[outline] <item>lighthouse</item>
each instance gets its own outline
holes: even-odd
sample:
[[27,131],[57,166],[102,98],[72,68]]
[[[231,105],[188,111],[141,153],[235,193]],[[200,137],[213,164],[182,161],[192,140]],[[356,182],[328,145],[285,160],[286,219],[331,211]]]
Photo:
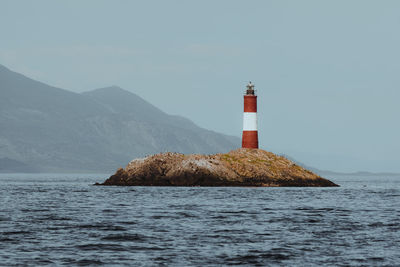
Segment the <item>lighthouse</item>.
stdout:
[[250,81],[246,87],[247,89],[244,95],[244,104],[243,125],[242,144],[242,148],[253,148],[258,149],[258,141],[257,118],[257,96],[255,92],[254,86]]

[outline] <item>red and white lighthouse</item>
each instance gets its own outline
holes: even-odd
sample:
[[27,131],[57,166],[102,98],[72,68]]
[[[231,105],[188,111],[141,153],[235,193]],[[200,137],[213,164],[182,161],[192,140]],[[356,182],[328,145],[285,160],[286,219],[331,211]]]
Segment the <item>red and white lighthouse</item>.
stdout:
[[253,148],[258,149],[258,141],[257,118],[257,95],[255,94],[254,85],[250,82],[248,83],[246,92],[244,96],[244,106],[243,125],[242,148]]

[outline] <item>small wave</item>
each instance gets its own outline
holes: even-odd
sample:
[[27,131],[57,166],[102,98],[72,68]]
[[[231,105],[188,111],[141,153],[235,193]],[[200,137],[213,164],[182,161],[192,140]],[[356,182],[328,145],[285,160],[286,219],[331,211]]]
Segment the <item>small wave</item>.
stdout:
[[243,265],[247,265],[249,264],[258,266],[262,266],[267,263],[274,262],[280,262],[292,258],[288,255],[281,253],[275,252],[263,252],[265,253],[254,254],[250,254],[242,255],[231,257],[226,257],[224,260],[224,264]]
[[375,261],[373,262],[379,261],[383,261],[386,259],[382,257],[369,257],[368,260]]
[[35,265],[36,265],[36,264],[40,266],[47,265],[51,265],[53,264],[54,266],[54,262],[50,260],[46,259],[38,259],[34,261]]
[[307,222],[310,223],[317,223],[321,222],[321,220],[315,219],[308,219]]
[[72,228],[76,227],[82,229],[97,229],[107,231],[124,231],[127,229],[121,226],[116,225],[98,224],[81,224],[83,225],[74,226],[70,227]]
[[149,218],[157,220],[163,219],[170,218],[176,218],[172,216],[155,215],[154,215]]
[[116,211],[112,209],[105,209],[101,211],[104,213],[115,213]]
[[16,241],[16,240],[6,237],[0,237],[0,242],[11,242]]
[[269,210],[275,210],[271,208],[263,208],[262,210],[266,211]]
[[296,223],[299,221],[297,220],[296,219],[291,217],[288,217],[284,216],[286,217],[272,218],[266,222],[271,223],[280,223],[282,222],[287,223]]
[[116,223],[118,223],[118,224],[133,225],[134,225],[138,223],[135,221],[120,221]]
[[221,215],[216,215],[218,216],[213,216],[210,218],[215,219],[219,219],[217,220],[222,219],[226,219],[229,217]]
[[374,222],[376,223],[372,223],[367,226],[375,228],[379,227],[383,227],[384,225],[384,223],[380,222]]
[[140,241],[144,241],[146,238],[144,236],[137,234],[110,234],[112,235],[108,235],[100,239],[102,240],[115,241],[123,242]]
[[144,246],[133,246],[128,249],[130,250],[154,250],[159,251],[172,249],[169,247],[160,247],[156,246],[152,247]]
[[194,218],[199,217],[185,212],[179,212],[176,214],[185,218]]
[[245,210],[239,210],[237,211],[221,211],[218,213],[227,214],[248,214],[249,212]]
[[58,216],[56,215],[49,215],[41,217],[40,217],[34,220],[41,221],[68,221],[72,220],[71,218]]
[[10,217],[6,217],[0,216],[0,221],[11,221],[11,218]]
[[22,212],[46,212],[50,211],[50,209],[21,209]]
[[78,245],[75,247],[81,250],[89,251],[96,250],[94,251],[101,250],[107,250],[116,251],[120,251],[124,250],[123,246],[117,244],[101,243],[87,243],[89,244]]
[[93,259],[83,259],[76,262],[76,264],[80,266],[87,266],[98,265],[105,264],[102,261]]
[[218,233],[232,233],[241,234],[249,232],[243,229],[219,229],[221,230],[216,230],[213,232]]
[[10,235],[25,235],[33,233],[29,231],[7,231],[5,232],[1,232],[0,234],[7,235],[7,236]]

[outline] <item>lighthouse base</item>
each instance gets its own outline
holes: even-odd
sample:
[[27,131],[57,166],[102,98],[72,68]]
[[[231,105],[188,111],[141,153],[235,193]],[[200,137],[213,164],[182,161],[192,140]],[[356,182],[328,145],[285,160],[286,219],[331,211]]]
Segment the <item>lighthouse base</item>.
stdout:
[[243,131],[242,140],[242,148],[258,148],[258,131]]

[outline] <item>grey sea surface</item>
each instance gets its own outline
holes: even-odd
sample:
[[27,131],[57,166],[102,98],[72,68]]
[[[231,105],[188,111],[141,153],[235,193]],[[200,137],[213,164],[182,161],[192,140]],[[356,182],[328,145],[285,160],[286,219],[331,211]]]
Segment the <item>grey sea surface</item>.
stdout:
[[90,265],[179,266],[264,265],[309,266],[333,265],[340,266],[400,266],[400,176],[338,176],[326,177],[342,186],[337,188],[303,188],[155,187],[114,187],[92,186],[93,182],[103,182],[109,175],[102,174],[0,174],[0,266]]

